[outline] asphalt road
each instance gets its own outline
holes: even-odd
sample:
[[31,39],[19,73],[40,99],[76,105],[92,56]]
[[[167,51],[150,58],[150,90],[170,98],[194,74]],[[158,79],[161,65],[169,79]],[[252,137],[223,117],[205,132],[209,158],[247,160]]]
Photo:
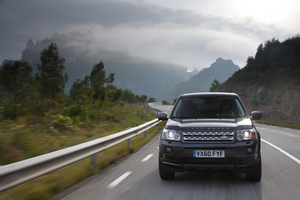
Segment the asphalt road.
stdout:
[[168,115],[169,116],[173,108],[173,105],[159,105],[155,106],[155,108],[167,113]]
[[300,199],[300,134],[299,130],[256,124],[258,130],[261,134],[262,140],[262,178],[260,182],[250,182],[246,180],[244,174],[236,174],[232,172],[222,171],[207,171],[176,173],[174,180],[168,181],[162,181],[159,176],[158,171],[158,136],[157,136],[137,152],[120,164],[75,191],[64,198],[66,200],[76,200],[80,199],[99,200],[114,200],[118,199],[131,200],[139,199],[143,200],[164,199],[224,199],[228,200],[239,199],[250,199],[295,200]]

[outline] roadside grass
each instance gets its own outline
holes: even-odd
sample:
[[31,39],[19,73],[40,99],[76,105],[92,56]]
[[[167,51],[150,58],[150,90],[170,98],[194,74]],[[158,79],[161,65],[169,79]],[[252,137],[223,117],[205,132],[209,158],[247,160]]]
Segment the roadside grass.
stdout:
[[142,108],[127,104],[120,106],[115,106],[107,111],[103,111],[102,115],[106,115],[108,113],[115,117],[108,118],[104,118],[104,120],[86,123],[69,124],[65,123],[67,117],[60,115],[60,119],[50,119],[46,117],[29,115],[20,117],[14,120],[6,120],[0,121],[0,165],[4,165],[48,153],[84,142],[97,138],[103,137],[114,133],[122,131],[130,127],[134,127],[149,121],[157,117],[141,106]]
[[[0,120],[0,165],[5,165],[61,149],[116,133],[152,120],[157,117],[146,109],[144,104],[135,104],[119,103],[97,111],[92,109],[97,115],[102,116],[100,121],[92,121],[80,122],[74,118],[70,120],[68,117],[60,114],[45,114],[45,116],[28,115],[19,117],[14,120]],[[131,139],[131,145],[127,148],[127,142],[124,142],[97,154],[97,168],[93,169],[91,162],[91,158],[87,158],[35,179],[8,190],[0,193],[0,199],[48,199],[63,190],[79,182],[92,175],[97,173],[102,169],[115,162],[119,159],[135,151],[150,140],[162,129],[162,124],[154,130],[152,128],[147,131],[147,136],[145,139],[143,133]],[[69,123],[71,121],[76,123]]]
[[[94,174],[99,173],[103,169],[111,164],[115,163],[121,158],[127,155],[136,151],[140,147],[145,144],[152,139],[156,135],[157,135],[164,125],[163,121],[160,125],[157,125],[155,129],[151,128],[147,131],[147,137],[144,137],[144,132],[135,137],[131,139],[131,145],[128,147],[127,141],[119,144],[113,147],[101,152],[97,154],[96,159],[97,166],[94,170],[91,164],[91,158],[86,158],[82,160],[60,169],[47,174],[22,184],[6,191],[1,194],[0,198],[4,200],[13,200],[17,199],[30,200],[41,200],[48,199],[63,190],[81,181]],[[113,129],[112,124],[105,127],[110,127]],[[101,133],[102,137],[107,134]]]
[[255,120],[256,123],[264,124],[268,125],[277,126],[283,127],[296,129],[300,129],[300,123],[292,122],[277,121],[269,120]]

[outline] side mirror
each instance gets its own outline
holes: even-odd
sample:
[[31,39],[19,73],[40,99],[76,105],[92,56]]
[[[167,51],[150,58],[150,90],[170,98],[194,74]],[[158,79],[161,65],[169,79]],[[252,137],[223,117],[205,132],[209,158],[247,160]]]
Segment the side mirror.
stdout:
[[158,119],[161,120],[168,120],[167,113],[165,112],[161,112],[159,113],[158,114]]
[[257,120],[261,119],[261,111],[252,111],[251,114],[251,119],[253,120]]

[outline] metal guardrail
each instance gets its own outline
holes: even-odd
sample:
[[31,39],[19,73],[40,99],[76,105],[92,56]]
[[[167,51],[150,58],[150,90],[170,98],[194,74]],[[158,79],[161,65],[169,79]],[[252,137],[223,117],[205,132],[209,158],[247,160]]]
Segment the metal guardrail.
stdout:
[[154,103],[149,103],[148,102],[147,107],[150,111],[151,112],[155,114],[156,115],[158,115],[159,112],[163,112],[161,110],[151,107],[154,106],[160,106],[161,104],[161,102],[152,102]]
[[0,167],[0,192],[11,188],[28,181],[50,172],[58,169],[95,154],[111,147],[127,140],[130,145],[130,138],[131,138],[147,130],[152,127],[154,127],[162,121],[155,119],[142,125],[120,132],[104,137],[87,142],[67,148],[50,153],[35,157],[29,159],[14,163],[6,165]]

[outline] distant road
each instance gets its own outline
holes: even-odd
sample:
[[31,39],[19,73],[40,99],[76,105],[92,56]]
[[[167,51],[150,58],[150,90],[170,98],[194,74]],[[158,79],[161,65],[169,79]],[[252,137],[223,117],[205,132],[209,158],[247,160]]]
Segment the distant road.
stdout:
[[155,106],[155,108],[167,113],[168,115],[169,116],[173,108],[173,105],[159,105]]
[[[118,199],[123,200],[130,200],[134,199],[143,200],[151,200],[160,199],[165,200],[174,199],[203,199],[250,200],[295,200],[300,199],[300,131],[298,130],[259,124],[256,124],[258,130],[261,134],[262,140],[262,163],[263,173],[261,182],[250,182],[246,180],[244,174],[236,174],[229,171],[207,171],[176,173],[174,180],[168,181],[162,181],[159,176],[158,171],[158,135],[151,141],[123,162],[106,173],[93,180],[62,199],[69,200],[77,200],[81,199],[98,200],[114,200]],[[171,110],[171,106],[160,106],[158,108],[170,114]]]

